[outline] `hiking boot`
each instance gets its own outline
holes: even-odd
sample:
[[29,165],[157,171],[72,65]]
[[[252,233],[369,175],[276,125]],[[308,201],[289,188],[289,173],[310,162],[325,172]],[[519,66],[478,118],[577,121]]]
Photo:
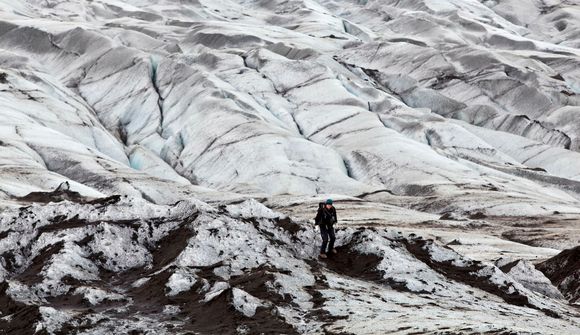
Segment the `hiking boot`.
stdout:
[[326,254],[322,253],[319,255],[319,257],[324,259],[328,258]]
[[332,249],[331,253],[333,254],[337,254],[338,253],[336,249]]

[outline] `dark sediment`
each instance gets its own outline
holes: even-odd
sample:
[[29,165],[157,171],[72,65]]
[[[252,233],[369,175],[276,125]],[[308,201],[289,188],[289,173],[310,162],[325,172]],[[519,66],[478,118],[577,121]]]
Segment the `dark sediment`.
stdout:
[[42,280],[41,272],[45,265],[47,264],[51,257],[61,251],[65,243],[61,241],[55,244],[46,247],[39,251],[39,255],[32,259],[31,264],[27,267],[25,271],[17,275],[17,279],[27,284],[33,284],[41,282]]
[[36,192],[32,192],[22,197],[17,197],[16,200],[27,202],[33,202],[44,203],[68,201],[79,203],[84,203],[104,206],[117,203],[121,198],[120,194],[107,197],[94,199],[86,197],[75,191],[71,191],[69,188],[68,183],[65,182],[58,186],[55,190],[48,192],[44,192],[40,191]]
[[425,240],[418,239],[416,240],[404,240],[404,244],[410,253],[436,271],[451,279],[483,290],[498,296],[508,303],[519,306],[525,306],[535,308],[535,306],[531,305],[527,297],[517,292],[509,293],[510,286],[501,286],[491,281],[489,277],[476,275],[476,273],[486,267],[478,261],[472,261],[465,267],[453,265],[452,261],[447,261],[441,262],[433,260],[425,247],[429,243]]
[[535,266],[537,269],[544,273],[571,303],[578,302],[580,299],[580,246],[574,248],[565,250],[559,254]]
[[39,321],[41,317],[38,306],[31,306],[15,301],[7,294],[8,284],[7,282],[0,282],[0,311],[2,316],[11,315],[10,319],[0,318],[0,334],[20,334],[24,335],[31,334],[35,334],[35,323]]
[[329,288],[326,277],[322,272],[322,264],[320,264],[315,261],[308,261],[315,279],[314,285],[303,287],[312,297],[313,308],[308,313],[309,318],[310,318],[323,322],[323,327],[326,334],[336,334],[326,329],[326,328],[334,323],[335,321],[348,318],[344,316],[337,316],[333,315],[323,308],[327,302],[327,300],[324,296],[321,291]]
[[293,221],[288,217],[284,217],[286,218],[277,219],[276,222],[277,224],[290,234],[294,235],[305,228],[300,226],[300,225]]

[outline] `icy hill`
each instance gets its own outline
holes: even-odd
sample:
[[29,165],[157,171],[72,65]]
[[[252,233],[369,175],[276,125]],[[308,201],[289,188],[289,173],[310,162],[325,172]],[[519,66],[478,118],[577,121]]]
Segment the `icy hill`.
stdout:
[[368,334],[402,332],[427,333],[461,329],[461,333],[508,332],[572,334],[579,332],[580,315],[559,296],[547,297],[544,289],[550,282],[533,266],[523,277],[508,269],[472,260],[422,237],[384,229],[342,228],[338,231],[339,255],[324,262],[317,261],[316,233],[312,225],[296,222],[251,200],[218,208],[199,202],[183,201],[173,205],[154,205],[138,199],[112,197],[95,201],[74,203],[68,201],[46,205],[35,205],[7,211],[0,218],[2,241],[0,247],[5,263],[0,269],[1,314],[0,329],[9,334],[49,333],[110,334],[111,329],[126,333],[184,334],[188,331],[205,334],[355,333]]
[[[157,333],[389,333],[512,333],[579,334],[577,248],[580,243],[580,2],[573,0],[374,0],[0,0],[0,331],[7,333],[95,333],[151,331]],[[340,257],[323,264],[316,260],[317,235],[310,222],[318,201],[330,196],[338,203]],[[207,319],[217,314],[223,321],[219,327]]]
[[27,0],[0,3],[1,128],[2,168],[0,195],[6,199],[39,190],[51,190],[66,179],[74,189],[88,196],[122,193],[168,204],[193,193],[211,195],[210,189],[257,195],[332,193],[354,195],[383,190],[406,196],[432,196],[465,209],[476,206],[501,215],[516,210],[535,214],[578,207],[580,192],[580,65],[580,8],[571,1],[321,1],[66,1]]

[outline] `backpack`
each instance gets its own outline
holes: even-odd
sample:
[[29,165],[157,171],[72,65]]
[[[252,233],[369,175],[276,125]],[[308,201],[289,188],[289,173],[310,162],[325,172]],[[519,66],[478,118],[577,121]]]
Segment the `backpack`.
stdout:
[[316,216],[314,219],[315,223],[315,225],[320,225],[322,217],[322,212],[325,204],[324,202],[320,202],[318,208]]

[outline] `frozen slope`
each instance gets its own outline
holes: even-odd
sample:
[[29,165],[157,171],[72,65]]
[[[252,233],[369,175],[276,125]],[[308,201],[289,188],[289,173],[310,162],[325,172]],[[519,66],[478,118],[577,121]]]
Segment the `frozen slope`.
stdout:
[[[580,242],[580,6],[577,1],[373,0],[157,0],[0,0],[0,329],[24,333],[130,333],[293,333],[508,333],[579,334],[578,284],[573,252]],[[339,213],[339,257],[322,264],[316,260],[317,233],[310,224],[319,200],[334,197]],[[205,319],[216,314],[225,321],[219,327]]]
[[559,254],[539,264],[538,265],[538,269],[544,273],[551,281],[555,285],[557,285],[561,292],[573,303],[577,305],[580,298],[580,263],[578,253],[580,248],[576,247],[576,248],[564,250]]
[[[353,196],[383,190],[406,196],[431,196],[440,201],[429,210],[443,213],[450,206],[502,215],[515,210],[520,215],[576,211],[580,195],[580,158],[577,121],[580,88],[579,53],[574,42],[578,7],[565,1],[547,5],[466,1],[357,1],[199,1],[184,3],[172,1],[49,1],[2,2],[0,40],[2,127],[2,177],[0,185],[2,197],[22,196],[33,190],[50,190],[66,179],[86,195],[123,193],[165,203],[215,190],[258,195],[335,193]],[[528,30],[523,19],[506,14],[512,6],[535,7],[536,25]],[[481,205],[492,199],[511,206]],[[566,23],[567,39],[555,32]]]
[[472,260],[428,239],[387,229],[343,228],[338,230],[339,256],[320,263],[317,259],[317,233],[308,222],[297,222],[252,200],[216,208],[195,200],[181,202],[174,205],[154,205],[137,198],[110,197],[90,202],[81,199],[46,205],[34,205],[3,212],[0,218],[0,251],[4,260],[0,265],[1,318],[0,328],[8,333],[51,333],[109,334],[112,329],[126,333],[154,332],[158,334],[245,334],[414,333],[509,333],[576,334],[580,329],[580,318],[576,309],[566,303],[542,273],[530,267],[517,267]]

